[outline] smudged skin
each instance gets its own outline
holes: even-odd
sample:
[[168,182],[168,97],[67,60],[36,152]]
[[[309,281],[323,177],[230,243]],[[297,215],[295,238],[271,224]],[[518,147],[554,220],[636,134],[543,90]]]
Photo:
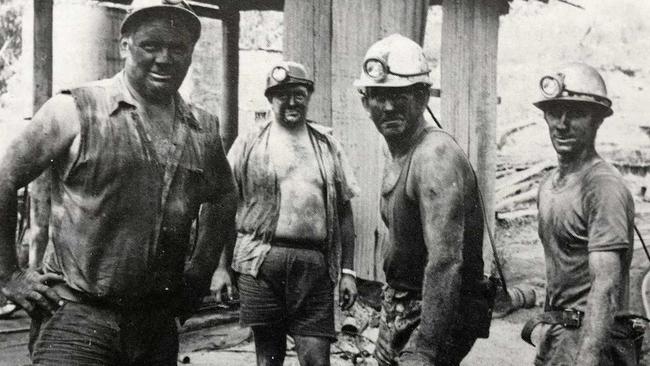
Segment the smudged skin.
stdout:
[[[76,158],[79,147],[80,120],[74,100],[71,96],[62,94],[53,97],[37,112],[32,121],[8,149],[0,164],[0,287],[5,296],[32,314],[37,310],[51,312],[60,304],[61,298],[47,285],[51,282],[64,280],[60,276],[52,274],[41,275],[31,269],[23,271],[19,269],[14,251],[16,199],[16,190],[30,182],[54,162],[66,162]],[[129,89],[150,117],[144,121],[173,121],[173,106],[171,102],[190,65],[194,44],[189,32],[182,24],[171,19],[150,19],[135,27],[132,33],[124,36],[120,42],[121,55],[126,59],[125,67]],[[213,273],[225,245],[231,247],[235,244],[234,218],[236,206],[236,196],[234,192],[205,205],[201,211],[200,220],[210,225],[200,225],[200,231],[194,255],[185,271],[185,280],[189,293],[188,304],[207,291]],[[169,133],[171,124],[166,126],[149,124],[154,138]]]
[[[587,300],[587,307],[583,321],[576,361],[576,365],[599,365],[603,354],[601,350],[607,342],[608,332],[614,321],[613,314],[622,308],[623,300],[624,267],[623,262],[625,253],[621,251],[592,251],[588,256],[591,285]],[[558,103],[551,104],[544,112],[544,117],[549,129],[549,135],[558,158],[558,172],[553,178],[554,185],[559,187],[567,183],[568,178],[580,172],[583,167],[591,164],[593,160],[600,159],[595,149],[595,138],[604,118],[598,114],[596,109],[590,108],[588,104],[572,102]]]
[[[413,334],[399,360],[399,365],[434,365],[447,350],[445,345],[449,339],[460,302],[461,276],[461,267],[463,263],[464,229],[464,209],[467,197],[475,196],[473,172],[462,152],[446,135],[434,133],[427,136],[421,146],[417,147],[411,161],[411,167],[414,179],[407,183],[407,194],[419,207],[425,244],[428,253],[422,288],[422,308],[421,323]],[[362,102],[378,130],[385,138],[392,156],[394,169],[401,170],[408,154],[417,142],[414,137],[427,125],[422,115],[429,99],[428,90],[414,87],[397,88],[383,87],[366,88]]]
[[6,153],[0,164],[0,226],[0,286],[4,295],[32,315],[36,311],[51,312],[57,308],[62,299],[46,284],[50,281],[62,281],[61,277],[50,274],[42,275],[32,269],[24,270],[19,269],[14,249],[16,216],[16,191],[37,177],[53,160],[70,158],[70,148],[79,132],[79,125],[74,100],[68,95],[57,95],[44,104],[32,121],[8,148]]
[[[323,180],[307,129],[306,116],[311,93],[303,85],[289,85],[283,88],[274,90],[269,98],[275,118],[272,122],[269,138],[269,146],[272,163],[277,177],[280,190],[280,211],[274,237],[293,239],[322,240],[327,238],[326,212]],[[285,328],[273,326],[253,327],[258,365],[282,365],[286,350]],[[330,340],[324,337],[294,335],[300,365],[329,365]],[[351,205],[347,202],[340,210],[341,241],[342,249],[342,268],[353,269],[354,243],[354,231]],[[356,299],[357,293],[355,278],[347,274],[342,274],[339,284],[341,307],[346,309],[352,306]]]

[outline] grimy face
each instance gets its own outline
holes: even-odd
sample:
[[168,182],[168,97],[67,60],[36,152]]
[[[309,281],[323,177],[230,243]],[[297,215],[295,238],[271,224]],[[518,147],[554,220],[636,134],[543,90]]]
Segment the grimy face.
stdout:
[[578,155],[588,149],[593,149],[597,131],[603,121],[603,117],[592,107],[588,103],[572,102],[559,102],[549,105],[544,111],[544,116],[548,126],[550,138],[553,146],[558,155],[568,158]]
[[305,86],[299,85],[290,85],[281,89],[273,91],[269,97],[276,121],[286,127],[291,128],[298,126],[305,123],[310,99],[310,92]]
[[122,57],[125,58],[125,72],[130,84],[141,97],[153,101],[167,99],[175,94],[184,80],[192,60],[194,44],[190,30],[178,19],[170,17],[147,20],[143,21],[132,33],[122,38],[120,45]]
[[402,140],[412,135],[418,124],[426,107],[429,97],[428,91],[420,87],[409,86],[397,88],[385,87],[374,87],[366,88],[366,93],[362,100],[364,107],[369,113],[377,129],[385,138],[389,142]]

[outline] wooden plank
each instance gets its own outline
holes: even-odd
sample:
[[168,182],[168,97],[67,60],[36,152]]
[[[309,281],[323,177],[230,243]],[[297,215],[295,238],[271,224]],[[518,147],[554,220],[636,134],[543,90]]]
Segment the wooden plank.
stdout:
[[514,173],[499,179],[496,182],[496,191],[501,191],[507,189],[512,186],[518,183],[526,180],[533,176],[538,174],[546,169],[547,169],[556,165],[556,162],[552,160],[544,160],[526,169],[519,172]]
[[53,57],[53,41],[52,37],[53,31],[53,0],[33,0],[33,105],[34,114],[52,95],[52,91],[53,75],[52,71]]
[[379,214],[380,186],[385,158],[384,142],[360,103],[360,94],[353,86],[353,82],[359,75],[364,55],[371,44],[383,37],[396,32],[417,40],[422,40],[426,20],[427,0],[333,0],[332,11],[332,53],[337,56],[332,59],[332,125],[337,136],[341,141],[348,154],[362,193],[353,202],[356,236],[355,267],[359,276],[366,279],[383,281],[383,253],[385,249],[386,231]]
[[[488,225],[494,229],[495,196],[494,191],[496,168],[496,111],[497,95],[496,90],[497,50],[499,19],[499,9],[489,0],[443,0],[443,13],[441,59],[441,113],[443,122],[467,154],[476,171],[483,197]],[[487,266],[492,263],[491,252],[486,235],[484,245],[484,259]]]
[[239,43],[240,29],[239,25],[240,17],[239,11],[233,6],[221,8],[222,16],[222,45],[223,55],[222,59],[223,65],[222,89],[223,101],[220,131],[225,150],[228,151],[238,134],[238,106],[239,102],[238,98],[239,90]]
[[531,180],[525,181],[515,184],[507,186],[500,190],[497,188],[495,198],[496,202],[498,202],[509,196],[527,191],[531,189],[538,184],[537,182]]
[[534,189],[527,191],[505,199],[497,203],[494,210],[499,212],[512,210],[516,205],[530,201],[536,199],[537,195],[537,189]]
[[285,31],[284,36],[284,49],[285,59],[299,62],[303,64],[315,79],[315,91],[311,98],[309,106],[309,118],[328,126],[332,126],[331,75],[331,28],[332,0],[323,0],[306,2],[302,0],[286,0],[284,6]]
[[526,217],[531,216],[537,216],[538,212],[537,208],[527,208],[529,209],[525,209],[507,212],[498,212],[497,215],[497,219],[502,220],[512,220]]

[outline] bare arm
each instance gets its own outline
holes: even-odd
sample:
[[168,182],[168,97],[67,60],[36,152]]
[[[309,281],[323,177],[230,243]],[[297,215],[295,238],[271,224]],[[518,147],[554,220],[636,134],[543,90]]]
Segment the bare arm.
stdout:
[[[347,201],[342,205],[339,218],[341,230],[341,241],[342,249],[341,268],[345,269],[354,270],[354,262],[355,240],[353,214],[351,202]],[[353,305],[356,300],[357,296],[356,279],[349,274],[342,273],[339,285],[339,303],[343,310],[349,309]]]
[[354,270],[354,262],[355,240],[354,224],[352,206],[350,201],[343,203],[339,218],[341,230],[341,239],[342,249],[341,268]]
[[619,310],[620,299],[619,298],[620,288],[623,284],[622,256],[625,251],[597,251],[589,253],[589,266],[591,277],[591,288],[587,300],[587,307],[582,327],[577,359],[577,365],[599,365],[601,350],[605,345],[609,330],[613,323],[613,314]]
[[425,269],[423,285],[421,322],[412,342],[407,350],[400,360],[401,364],[407,365],[434,364],[446,351],[446,346],[459,304],[461,280],[460,270],[462,262],[463,234],[463,189],[465,177],[458,174],[455,166],[460,160],[446,154],[442,154],[433,159],[429,156],[421,156],[418,162],[416,154],[412,166],[415,170],[413,191],[419,205],[425,243],[428,251],[428,261]]
[[33,121],[26,126],[24,131],[9,146],[5,155],[0,162],[0,286],[7,297],[30,312],[36,303],[49,310],[48,302],[42,296],[46,296],[51,300],[59,299],[43,284],[48,278],[38,277],[35,273],[19,271],[14,247],[16,218],[16,191],[35,178],[55,160],[67,158],[71,144],[79,132],[79,126],[76,108],[72,97],[65,95],[58,95],[47,102],[34,117]]

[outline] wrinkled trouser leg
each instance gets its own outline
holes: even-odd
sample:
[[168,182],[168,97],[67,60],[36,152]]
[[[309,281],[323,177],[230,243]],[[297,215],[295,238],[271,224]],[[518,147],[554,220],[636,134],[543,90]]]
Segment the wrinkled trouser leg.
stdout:
[[399,292],[389,287],[384,288],[380,321],[379,332],[374,355],[380,366],[388,366],[397,365],[397,359],[414,331],[420,323],[421,307],[421,301],[415,299],[406,292]]
[[[535,363],[536,366],[570,366],[575,365],[580,341],[580,329],[572,329],[566,328],[561,325],[553,325],[543,337],[538,348]],[[614,337],[610,336],[605,346],[600,349],[601,355],[601,361],[598,366],[633,366],[638,365],[637,358],[638,356],[633,339],[626,336]]]
[[30,347],[33,365],[60,366],[64,365],[87,366],[120,366],[137,365],[176,366],[178,351],[178,337],[174,318],[166,311],[158,309],[128,313],[121,313],[105,308],[71,302],[67,302],[50,316],[33,320],[30,336]]
[[[430,365],[434,362],[433,357],[430,353],[430,347],[418,345],[416,341],[421,318],[421,300],[417,299],[417,294],[410,292],[398,291],[387,286],[384,289],[378,339],[376,345],[374,355],[379,365],[383,366],[404,365]],[[456,366],[468,354],[476,340],[476,334],[467,334],[461,329],[450,334],[449,338],[440,347],[444,350],[444,354],[435,355],[435,366]]]

